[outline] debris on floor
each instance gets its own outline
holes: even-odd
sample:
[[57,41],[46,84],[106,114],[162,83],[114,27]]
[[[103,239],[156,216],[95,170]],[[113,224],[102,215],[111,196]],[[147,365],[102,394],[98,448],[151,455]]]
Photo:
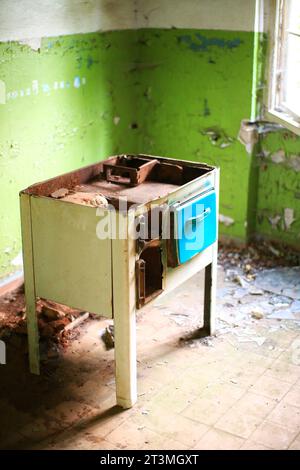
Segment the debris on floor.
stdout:
[[107,350],[114,348],[114,326],[112,325],[110,325],[106,327],[104,331],[101,332],[101,337],[105,345]]
[[[218,337],[228,333],[237,337],[239,343],[253,342],[260,347],[265,346],[266,338],[265,334],[257,334],[255,327],[259,322],[268,329],[271,319],[282,320],[278,325],[278,329],[286,327],[284,320],[292,322],[289,328],[300,326],[300,267],[295,267],[300,261],[300,255],[265,242],[260,245],[250,246],[243,248],[221,245],[219,251],[219,275],[224,277],[224,286],[217,289],[217,324],[216,333]],[[158,299],[154,304],[156,308],[173,321],[179,327],[189,327],[184,341],[191,347],[196,347],[202,343],[213,347],[213,340],[206,344],[206,339],[194,338],[193,333],[196,328],[201,328],[201,312],[195,304],[184,302],[185,290],[180,287],[171,300]],[[199,293],[194,291],[195,299]]]
[[276,245],[266,241],[254,244],[250,244],[245,247],[235,246],[219,243],[218,261],[224,268],[226,270],[232,267],[236,268],[240,268],[242,273],[246,274],[265,268],[273,268],[281,266],[291,267],[300,265],[300,253],[292,250],[288,247],[283,245]]
[[[264,337],[259,338],[247,329],[257,322],[262,322],[271,320],[300,322],[300,266],[300,254],[281,248],[265,242],[260,245],[251,245],[244,248],[221,245],[219,249],[219,264],[224,273],[225,281],[224,287],[218,289],[217,294],[218,311],[217,316],[217,336],[229,333],[237,335],[240,328],[244,330],[238,341],[245,342],[247,338],[259,345],[264,345]],[[44,358],[55,357],[59,351],[66,348],[70,340],[77,338],[79,333],[77,326],[88,319],[89,314],[53,302],[38,300],[37,305],[38,320],[41,342],[46,344],[41,348],[45,351]],[[14,334],[26,337],[27,333],[26,314],[24,304],[24,290],[23,286],[15,291],[0,297],[0,338],[7,338]],[[165,316],[171,319],[179,327],[188,327],[187,336],[201,326],[200,322],[201,314],[196,306],[191,303],[186,302],[187,294],[180,288],[175,296],[166,305],[163,298],[154,303],[155,308],[159,309]],[[114,335],[113,326],[109,325],[102,333],[102,339],[107,349],[114,348]],[[86,203],[100,205],[108,201],[93,201],[93,193],[89,193]],[[212,342],[206,343],[204,339],[194,338],[190,341],[190,347],[196,347],[197,342],[203,341],[208,346],[213,346]],[[61,188],[58,193],[51,196],[55,197],[64,197],[63,192],[66,188]],[[74,196],[68,191],[66,198]],[[85,193],[81,192],[81,196],[85,197]],[[195,289],[195,299],[198,294]]]
[[74,330],[72,329],[76,328],[82,323],[89,318],[89,312],[82,312],[78,317],[74,319],[69,323],[65,326],[64,330],[67,331]]
[[255,285],[259,287],[265,291],[296,300],[300,298],[300,266],[296,267],[284,267],[273,269],[267,270],[265,269],[257,273],[255,281]]
[[258,307],[257,307],[253,309],[251,313],[252,318],[257,319],[255,320],[259,320],[265,317],[264,316],[262,309]]
[[[300,325],[300,269],[299,264],[300,258],[299,254],[277,247],[265,242],[261,245],[248,247],[237,252],[236,249],[223,246],[220,250],[219,260],[225,272],[226,287],[218,290],[218,334],[231,333],[239,336],[237,341],[241,342],[254,341],[259,347],[265,343],[265,337],[257,336],[254,331],[249,331],[249,326],[258,321],[275,319],[280,320],[293,321],[290,328]],[[280,328],[286,326],[284,322],[277,327]],[[241,328],[244,334],[240,334]]]
[[[78,331],[74,331],[81,323],[89,318],[89,313],[74,309],[68,307],[51,301],[46,301],[39,299],[36,306],[37,312],[40,338],[41,356],[41,360],[44,361],[57,357],[61,351],[65,349],[68,345],[70,340],[78,337]],[[0,339],[16,341],[15,335],[22,337],[26,340],[27,332],[27,324],[24,294],[24,286],[12,292],[0,297]]]
[[[207,418],[207,431],[203,438],[203,448],[207,448],[211,435],[224,435],[222,414],[233,415],[231,410],[242,405],[247,407],[250,418],[241,424],[240,416],[233,423],[226,435],[236,438],[239,447],[248,445],[244,435],[246,426],[253,433],[255,420],[258,429],[268,423],[277,429],[287,428],[284,444],[274,444],[278,449],[293,446],[294,432],[288,430],[291,422],[300,429],[294,410],[298,405],[300,321],[294,318],[299,314],[300,299],[288,292],[272,292],[273,288],[256,281],[264,269],[272,287],[276,270],[282,282],[295,293],[298,289],[297,276],[298,270],[283,263],[276,267],[275,254],[272,264],[230,256],[229,248],[223,265],[221,247],[221,259],[218,268],[217,307],[217,327],[215,336],[201,337],[198,328],[202,326],[203,308],[203,271],[197,274],[169,295],[161,297],[138,312],[137,325],[139,404],[129,413],[118,412],[115,402],[114,354],[104,346],[103,332],[111,347],[114,341],[114,332],[111,321],[86,312],[76,311],[52,302],[38,302],[38,311],[40,331],[40,352],[43,363],[43,370],[41,376],[33,376],[28,370],[26,316],[23,289],[0,297],[0,334],[7,334],[7,365],[1,368],[0,407],[2,427],[0,434],[1,448],[38,448],[42,449],[67,448],[116,448],[124,450],[135,445],[137,437],[151,426],[150,439],[159,436],[158,447],[166,439],[165,447],[177,448],[174,436],[183,440],[182,446],[195,448],[194,438],[203,428],[203,419]],[[156,412],[163,405],[169,411],[165,419]],[[265,410],[265,414],[259,418],[252,412],[258,407]],[[211,426],[212,415],[220,412],[218,421]],[[169,426],[170,434],[169,438],[161,426]],[[128,430],[134,429],[132,442],[125,440],[132,436]],[[282,420],[281,409],[290,417]],[[272,421],[280,419],[277,428]],[[294,317],[290,319],[286,312],[292,313]],[[104,429],[107,437],[101,438]],[[263,432],[258,437],[266,438]]]

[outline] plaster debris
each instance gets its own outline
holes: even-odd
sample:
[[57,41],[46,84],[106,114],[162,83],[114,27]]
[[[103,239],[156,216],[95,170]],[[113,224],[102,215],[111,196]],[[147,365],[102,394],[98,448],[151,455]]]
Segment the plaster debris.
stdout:
[[233,280],[238,283],[241,287],[245,289],[246,288],[250,285],[248,283],[242,276],[238,275],[233,279]]
[[[40,335],[40,349],[45,352],[41,354],[43,362],[58,356],[54,351],[66,348],[70,340],[80,333],[74,332],[66,326],[75,324],[76,319],[80,318],[82,312],[51,301],[39,300],[36,302],[39,331]],[[12,293],[7,294],[0,298],[0,307],[5,304],[5,316],[0,317],[0,337],[6,337],[8,332],[10,338],[19,338],[21,341],[27,334],[26,310],[24,304],[24,289],[22,285]]]
[[[236,281],[237,276],[242,274],[242,269],[241,271],[240,267],[235,267],[237,268],[231,268],[226,270],[225,274],[226,276],[226,280],[228,280],[234,282]],[[234,261],[236,262],[236,258]]]
[[281,254],[280,250],[276,249],[275,247],[270,244],[266,247],[268,248],[268,252],[269,250],[274,256],[279,257]]
[[300,300],[294,300],[296,301],[292,302],[291,307],[291,311],[294,313],[300,313]]
[[101,337],[105,345],[107,350],[114,348],[114,342],[115,344],[114,335],[114,327],[113,325],[109,325],[109,326],[105,328],[105,330],[101,332]]
[[285,208],[284,211],[284,221],[285,229],[288,230],[290,229],[290,227],[296,219],[294,217],[294,209],[290,208]]
[[235,289],[232,295],[234,299],[238,299],[239,301],[248,294],[248,290],[244,287],[240,287]]
[[[251,330],[246,326],[253,324],[253,320],[260,320],[264,326],[266,321],[273,319],[283,321],[293,321],[292,329],[296,327],[296,322],[300,320],[300,267],[295,265],[299,265],[299,255],[283,249],[278,249],[272,246],[272,251],[269,243],[264,242],[261,246],[250,246],[244,249],[236,248],[236,252],[231,248],[220,247],[219,260],[225,268],[225,277],[226,287],[217,291],[218,302],[218,316],[217,325],[218,336],[230,333],[239,337],[238,341],[242,343],[254,342],[260,347],[266,340],[265,335],[259,336],[255,330]],[[280,266],[280,264],[293,264],[293,266]],[[284,322],[276,328],[286,327]],[[259,306],[256,299],[259,294]],[[247,277],[250,271],[251,278]]]
[[270,157],[273,162],[278,164],[284,162],[285,158],[285,154],[284,150],[280,149],[282,150],[275,151],[277,152],[272,153]]
[[108,201],[105,196],[101,193],[90,192],[82,191],[81,185],[74,187],[74,190],[70,191],[64,199],[66,201],[73,202],[73,203],[85,205],[93,207],[108,207]]
[[61,188],[57,190],[52,193],[51,192],[51,197],[54,198],[58,199],[61,198],[65,197],[69,192],[70,191],[66,188]]
[[108,202],[106,198],[102,195],[98,194],[90,201],[91,205],[95,206],[96,207],[106,207],[108,206]]
[[74,319],[69,323],[65,326],[64,330],[67,331],[69,331],[75,328],[76,328],[82,323],[89,318],[89,312],[84,312],[78,317]]
[[300,319],[300,313],[294,312],[296,313],[293,312],[289,309],[286,309],[282,310],[276,310],[267,317],[271,319],[282,320],[292,320],[299,321]]
[[249,290],[249,294],[254,295],[263,295],[264,293],[265,292],[261,289],[259,289],[254,286],[255,287],[251,287]]
[[64,316],[62,312],[59,310],[53,307],[47,305],[43,305],[42,310],[42,314],[47,318],[50,320],[56,320],[61,318]]
[[288,297],[281,295],[274,295],[269,298],[269,303],[275,307],[276,309],[280,309],[284,308],[289,307],[291,303],[291,299]]
[[278,225],[281,219],[281,216],[279,215],[277,215],[273,217],[269,217],[268,219],[273,229],[277,229],[278,227]]
[[240,128],[238,136],[238,140],[245,146],[246,150],[248,153],[252,153],[253,149],[255,145],[258,141],[258,137],[257,124],[246,119],[243,119],[241,122]]
[[219,214],[219,222],[225,225],[225,226],[229,226],[234,224],[234,219],[228,216],[222,215],[224,214]]
[[265,269],[257,273],[256,277],[255,282],[256,287],[260,288],[266,291],[282,296],[288,297],[296,300],[300,300],[300,267],[298,266],[296,267],[281,267],[269,270]]
[[229,147],[234,141],[234,139],[226,134],[224,130],[216,127],[212,127],[214,128],[209,128],[202,131],[202,134],[208,136],[209,139],[212,145],[216,146],[222,149]]
[[251,318],[252,317],[255,319],[259,320],[263,318],[264,316],[263,310],[259,307],[256,307],[256,308],[252,310],[251,314]]
[[223,142],[220,144],[220,148],[224,149],[225,148],[229,147],[231,145],[231,141],[227,141],[229,142]]

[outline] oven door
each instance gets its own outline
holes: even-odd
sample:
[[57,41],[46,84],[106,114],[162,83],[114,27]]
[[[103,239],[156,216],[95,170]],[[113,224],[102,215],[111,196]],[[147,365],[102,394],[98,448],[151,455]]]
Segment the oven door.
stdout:
[[173,266],[184,263],[205,249],[216,241],[217,233],[216,206],[216,195],[214,189],[205,194],[199,195],[182,203],[177,203],[171,206],[171,238],[170,242],[173,247]]

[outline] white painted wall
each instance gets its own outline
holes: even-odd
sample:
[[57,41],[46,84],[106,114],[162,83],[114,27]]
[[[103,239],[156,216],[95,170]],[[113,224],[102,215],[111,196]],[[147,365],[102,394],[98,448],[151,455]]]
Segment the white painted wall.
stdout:
[[226,30],[253,31],[255,15],[255,0],[155,0],[138,0],[138,27],[159,27],[161,28],[174,26],[178,28],[220,29]]
[[132,0],[16,0],[0,0],[0,41],[11,40],[18,40],[26,38],[39,37],[43,37],[92,32],[100,30],[127,29],[132,28],[134,23],[134,9]]
[[19,40],[88,32],[140,28],[169,28],[173,27],[182,28],[217,29],[247,31],[252,31],[254,27],[255,0],[0,0],[0,41]]

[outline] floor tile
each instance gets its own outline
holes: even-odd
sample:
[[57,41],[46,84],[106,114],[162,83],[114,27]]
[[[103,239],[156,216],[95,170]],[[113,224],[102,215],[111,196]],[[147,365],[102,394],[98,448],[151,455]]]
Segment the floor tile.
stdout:
[[267,420],[279,424],[281,424],[290,429],[296,431],[300,432],[300,408],[290,405],[283,401],[281,401],[270,413],[267,417]]
[[266,421],[265,420],[251,436],[251,440],[257,443],[271,448],[275,450],[280,450],[287,449],[291,444],[295,438],[297,434],[293,431],[277,424]]
[[293,386],[283,398],[283,401],[291,405],[300,407],[300,383],[299,385],[295,384],[297,385]]
[[271,449],[261,444],[257,443],[254,442],[250,440],[246,440],[240,449],[241,450],[271,450]]
[[258,427],[262,420],[262,418],[249,414],[243,412],[241,413],[236,410],[235,407],[231,407],[215,424],[215,428],[225,431],[243,438],[248,438],[257,427]]
[[293,364],[287,364],[286,362],[279,359],[274,362],[271,367],[269,367],[266,371],[266,375],[268,375],[274,378],[293,384],[297,382],[297,381],[300,377],[300,366],[297,366]]
[[201,438],[194,448],[198,450],[235,450],[240,449],[244,442],[245,441],[241,438],[220,430],[216,429],[211,429]]
[[288,392],[291,387],[291,384],[269,376],[264,374],[263,376],[258,379],[252,387],[250,387],[250,391],[263,395],[270,398],[279,400]]

